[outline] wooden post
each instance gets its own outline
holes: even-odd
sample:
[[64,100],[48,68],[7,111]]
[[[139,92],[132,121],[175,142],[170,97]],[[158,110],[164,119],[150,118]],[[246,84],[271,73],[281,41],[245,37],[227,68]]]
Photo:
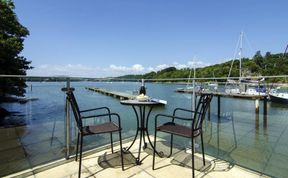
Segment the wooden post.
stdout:
[[267,113],[267,96],[264,96],[264,101],[263,108],[264,106],[263,111],[265,113],[263,113],[266,117]]
[[211,103],[209,103],[208,110],[208,120],[210,120],[211,116]]
[[263,108],[264,106],[263,120],[263,126],[266,130],[267,126],[267,96],[265,96],[264,99],[264,104]]
[[255,114],[255,127],[256,131],[259,131],[259,112],[256,111]]
[[259,113],[259,99],[256,99],[255,102],[255,109],[256,113],[260,114]]
[[217,99],[218,103],[218,118],[220,118],[220,114],[221,104],[220,99],[220,95],[218,95],[218,101]]

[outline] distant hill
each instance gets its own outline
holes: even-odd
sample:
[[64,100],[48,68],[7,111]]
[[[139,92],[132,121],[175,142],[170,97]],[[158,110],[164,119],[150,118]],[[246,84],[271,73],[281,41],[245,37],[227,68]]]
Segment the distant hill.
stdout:
[[[288,75],[288,56],[281,53],[276,54],[272,54],[268,52],[263,56],[259,50],[255,54],[252,59],[246,58],[242,58],[242,76],[269,76],[284,75]],[[170,67],[156,72],[151,72],[141,75],[124,75],[117,78],[134,79],[142,79],[140,78],[149,79],[156,79],[179,78],[188,78],[191,68],[177,69],[174,67]],[[213,78],[228,77],[229,71],[233,60],[231,60],[226,62],[205,67],[200,68],[196,68],[196,78]],[[234,60],[234,61],[230,77],[239,77],[239,60]],[[273,82],[281,82],[280,79],[273,79]]]

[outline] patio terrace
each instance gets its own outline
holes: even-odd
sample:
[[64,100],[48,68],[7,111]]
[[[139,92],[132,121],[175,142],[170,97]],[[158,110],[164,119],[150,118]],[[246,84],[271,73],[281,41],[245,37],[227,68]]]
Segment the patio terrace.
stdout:
[[[182,177],[184,178],[192,176],[191,165],[191,155],[189,151],[173,149],[174,154],[169,158],[165,157],[161,158],[156,156],[156,170],[152,171],[152,151],[149,147],[141,152],[142,165],[136,165],[134,155],[136,156],[138,149],[138,144],[139,140],[136,141],[129,153],[124,154],[125,171],[122,171],[120,161],[119,146],[116,147],[116,151],[113,155],[108,145],[95,150],[83,153],[81,177],[122,178],[167,178]],[[223,178],[227,177],[232,178],[252,178],[269,177],[262,174],[230,163],[210,156],[206,154],[206,167],[202,163],[201,154],[197,153],[195,155],[195,161],[196,167],[195,176],[199,178],[212,178],[219,177]],[[70,177],[70,178],[78,176],[78,162],[74,161],[73,157],[68,160],[62,160],[29,169],[13,174],[9,175],[5,177],[17,177],[40,178],[48,177],[59,178]],[[169,149],[162,140],[158,139],[158,148],[164,152],[164,156]],[[131,141],[126,142],[122,145],[125,147],[130,146]]]

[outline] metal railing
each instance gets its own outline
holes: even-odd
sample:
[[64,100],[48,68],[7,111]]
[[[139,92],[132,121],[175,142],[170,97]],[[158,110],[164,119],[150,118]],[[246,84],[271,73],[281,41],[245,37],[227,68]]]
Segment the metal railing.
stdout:
[[[0,103],[0,107],[11,107],[13,110],[18,108],[20,111],[28,113],[27,126],[10,127],[0,126],[0,135],[2,139],[2,145],[9,141],[8,137],[4,138],[8,134],[12,135],[10,132],[14,131],[23,146],[24,154],[20,159],[29,155],[31,159],[29,165],[35,166],[59,159],[64,158],[69,159],[74,153],[74,148],[75,132],[73,129],[74,124],[71,118],[69,106],[65,99],[65,95],[64,91],[72,87],[76,89],[77,94],[82,105],[86,106],[100,102],[100,104],[111,104],[120,114],[123,109],[128,109],[121,105],[112,98],[99,94],[91,92],[85,89],[86,85],[111,88],[111,90],[121,90],[125,92],[134,90],[140,88],[140,79],[110,78],[100,78],[58,77],[24,76],[0,75],[0,78],[23,78],[28,82],[32,83],[33,87],[32,96],[37,95],[42,97],[37,101],[27,102],[33,111],[25,111],[31,109],[24,105],[18,103],[17,106],[10,103]],[[266,121],[259,119],[261,115],[264,115],[264,111],[260,109],[260,112],[255,112],[255,103],[245,98],[240,100],[234,97],[225,97],[219,100],[214,99],[211,111],[211,118],[207,122],[212,126],[207,126],[206,131],[206,135],[204,140],[207,147],[207,154],[227,160],[226,155],[230,156],[228,160],[245,167],[244,161],[239,158],[241,154],[237,148],[245,143],[243,135],[252,142],[258,142],[267,146],[264,151],[270,154],[265,155],[270,158],[274,153],[278,144],[283,143],[281,141],[285,128],[288,124],[287,119],[283,117],[288,114],[286,105],[270,102],[268,103]],[[207,91],[219,94],[220,89],[216,90],[208,90],[208,82],[215,82],[222,86],[221,92],[225,93],[224,88],[227,78],[223,77],[218,78],[213,77],[209,78],[181,78],[159,79],[145,79],[148,95],[153,95],[169,101],[165,108],[156,109],[154,113],[161,112],[169,113],[174,107],[183,106],[192,107],[192,101],[195,101],[189,91],[186,93],[178,93],[174,92],[177,87],[185,88],[188,81],[195,81],[195,86],[200,86]],[[134,130],[128,130],[133,127],[134,123],[130,123],[134,116],[131,111],[131,115],[125,115],[128,119],[123,122],[125,127],[123,131],[127,138],[133,135]],[[236,142],[231,150],[223,147],[225,154],[221,155],[221,139]],[[212,130],[223,125],[230,129],[233,125],[233,131],[232,135],[224,134],[225,130],[221,130],[216,132]],[[268,87],[282,86],[286,83],[268,83],[264,81],[259,84]],[[46,144],[48,150],[43,154],[44,150],[32,150],[41,143]],[[287,75],[280,76],[262,76],[266,79],[280,79],[285,81]],[[48,109],[42,106],[41,102],[49,98],[54,100],[50,104]],[[53,126],[59,128],[54,130],[59,134],[56,136],[47,136],[47,131],[51,131]],[[7,149],[0,150],[1,155],[8,154],[10,150],[18,150],[18,148],[11,148],[7,146]],[[278,175],[265,169],[255,170],[274,176],[280,176],[285,173]],[[8,159],[0,156],[0,166],[4,169]],[[22,170],[18,169],[4,172],[0,168],[1,176],[17,172]],[[57,152],[55,158],[43,161],[52,152]],[[268,140],[252,140],[253,134],[257,134],[257,137],[263,137]],[[86,142],[93,143],[90,147],[86,144],[86,150],[92,149],[94,145],[100,144],[94,143],[92,139]],[[264,159],[256,163],[269,167],[269,163]],[[218,140],[218,149],[214,142],[216,138],[214,134],[222,135]],[[248,142],[246,152],[255,149]],[[37,134],[34,130],[41,132],[41,128],[46,129],[41,136]],[[259,106],[264,106],[264,100],[257,101]],[[229,160],[233,154],[236,154],[237,160]],[[35,161],[37,157],[47,154],[46,156],[41,157],[42,161]],[[232,126],[226,124],[233,118],[233,122]],[[221,110],[217,110],[217,106],[221,102]],[[252,166],[246,165],[249,169],[256,169]],[[27,91],[28,97],[31,92],[28,88]],[[270,143],[269,139],[278,141]],[[57,109],[52,107],[57,103],[60,105],[56,105]],[[48,113],[41,114],[42,110]],[[43,120],[47,120],[47,123],[42,123]],[[29,134],[29,132],[35,133],[37,135]],[[280,137],[274,138],[279,133]],[[232,78],[237,80],[240,78],[234,77]],[[286,155],[285,151],[280,154]],[[40,119],[37,117],[48,117]],[[17,159],[14,164],[17,165]],[[163,91],[167,91],[166,95]],[[263,135],[259,134],[263,131]],[[248,135],[252,132],[252,136]],[[63,154],[59,154],[62,150]],[[168,85],[158,84],[163,83]],[[53,117],[57,118],[55,121]],[[44,138],[37,138],[37,136]],[[42,154],[35,154],[38,152]],[[22,169],[29,168],[29,166]],[[127,83],[127,85],[121,82]],[[52,147],[51,145],[53,139]]]

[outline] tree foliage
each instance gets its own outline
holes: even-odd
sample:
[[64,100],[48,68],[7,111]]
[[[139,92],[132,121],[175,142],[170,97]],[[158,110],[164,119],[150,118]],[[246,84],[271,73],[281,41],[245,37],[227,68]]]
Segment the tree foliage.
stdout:
[[[242,76],[267,76],[284,75],[288,75],[288,56],[282,53],[276,54],[271,54],[270,52],[266,52],[265,56],[262,56],[260,51],[257,51],[252,59],[246,58],[242,58]],[[228,77],[229,71],[231,67],[232,60],[226,62],[196,69],[196,78],[217,78]],[[189,74],[192,69],[188,68],[184,69],[177,69],[174,67],[170,67],[156,72],[152,72],[142,75],[137,75],[137,78],[151,79],[176,78],[188,78]],[[233,63],[232,69],[230,77],[239,77],[239,65],[240,61],[236,59]],[[285,82],[280,78],[270,79],[272,83],[273,82]],[[128,78],[132,76],[132,75],[128,76],[121,76],[124,78]]]
[[[29,35],[28,29],[20,24],[14,11],[15,7],[13,2],[9,0],[0,0],[0,75],[26,75],[26,70],[33,68],[30,65],[31,61],[27,61],[25,57],[21,56],[20,54],[23,49],[24,45],[23,46],[24,38]],[[20,96],[24,96],[26,84],[24,79],[20,78],[0,78],[0,96],[13,95]]]

